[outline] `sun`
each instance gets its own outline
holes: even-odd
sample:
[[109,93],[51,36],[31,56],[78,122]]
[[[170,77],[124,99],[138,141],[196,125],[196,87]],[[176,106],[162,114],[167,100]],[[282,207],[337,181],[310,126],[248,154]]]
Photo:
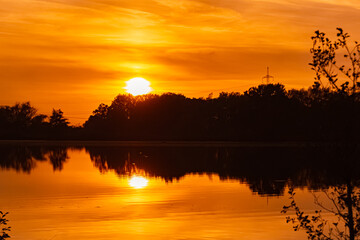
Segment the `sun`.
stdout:
[[136,77],[131,79],[126,82],[126,86],[125,88],[127,93],[129,93],[133,95],[134,96],[146,94],[150,93],[152,90],[152,88],[150,86],[150,82],[145,79],[140,77]]
[[148,184],[148,180],[146,178],[139,176],[133,175],[135,176],[132,176],[129,180],[129,185],[134,188],[137,189],[143,188],[147,186]]

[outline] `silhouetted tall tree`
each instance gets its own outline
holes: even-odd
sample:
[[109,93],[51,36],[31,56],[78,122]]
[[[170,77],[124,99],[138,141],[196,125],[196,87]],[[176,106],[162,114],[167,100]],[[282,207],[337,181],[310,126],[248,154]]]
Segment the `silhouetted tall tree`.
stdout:
[[52,114],[50,117],[50,121],[49,122],[52,127],[57,127],[55,128],[62,127],[67,127],[69,123],[67,119],[63,116],[63,111],[60,109],[57,110],[53,109]]

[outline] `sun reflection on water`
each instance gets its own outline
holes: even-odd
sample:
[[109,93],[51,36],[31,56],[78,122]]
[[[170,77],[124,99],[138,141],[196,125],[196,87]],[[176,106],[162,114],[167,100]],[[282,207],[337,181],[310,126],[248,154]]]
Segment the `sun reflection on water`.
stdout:
[[148,180],[145,178],[141,176],[133,175],[129,180],[128,182],[129,186],[130,186],[136,189],[140,189],[146,187],[148,184]]

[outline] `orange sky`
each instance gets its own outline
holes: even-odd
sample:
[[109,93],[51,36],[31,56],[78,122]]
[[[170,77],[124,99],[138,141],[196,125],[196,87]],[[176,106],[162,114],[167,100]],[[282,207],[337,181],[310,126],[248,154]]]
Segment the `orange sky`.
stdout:
[[342,27],[355,39],[360,40],[360,2],[356,0],[261,0],[125,0],[0,0],[0,105],[11,105],[18,101],[29,101],[43,113],[49,114],[53,108],[61,108],[73,124],[82,123],[101,102],[109,104],[118,93],[124,93],[125,81],[134,77],[142,77],[150,80],[155,93],[168,92],[177,92],[193,97],[207,96],[210,92],[218,93],[222,91],[243,91],[262,82],[261,78],[266,72],[266,66],[270,66],[271,72],[275,79],[290,88],[308,87],[313,81],[313,74],[308,65],[311,58],[309,51],[312,43],[310,38],[314,31],[319,29],[335,37],[335,27]]

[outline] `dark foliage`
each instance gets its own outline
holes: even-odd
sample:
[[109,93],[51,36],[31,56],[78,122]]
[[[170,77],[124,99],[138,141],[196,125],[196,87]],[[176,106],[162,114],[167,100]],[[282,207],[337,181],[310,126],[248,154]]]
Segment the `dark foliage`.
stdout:
[[64,118],[62,110],[53,110],[52,115],[49,117],[43,114],[37,114],[37,110],[28,102],[24,103],[17,103],[13,106],[0,106],[0,139],[5,139],[9,140],[16,139],[68,139],[75,138],[79,129],[68,126],[69,122]]
[[50,117],[36,114],[36,110],[29,103],[17,104],[13,106],[0,107],[0,139],[72,139],[95,140],[203,140],[248,141],[300,141],[305,140],[324,141],[350,141],[359,140],[360,103],[356,94],[349,95],[315,85],[307,90],[293,90],[286,91],[282,84],[267,84],[251,88],[243,93],[222,93],[216,98],[188,98],[179,94],[168,93],[160,95],[144,95],[135,97],[130,95],[118,95],[110,106],[101,103],[81,128],[68,127],[68,122],[61,110],[54,110]]
[[[280,141],[289,140],[304,140],[335,141],[346,142],[359,140],[360,132],[359,122],[360,116],[359,80],[360,76],[360,45],[356,42],[352,48],[348,42],[349,34],[338,28],[337,40],[332,41],[318,30],[312,38],[314,44],[310,51],[313,57],[311,65],[316,74],[314,85],[307,90],[294,90],[286,91],[282,84],[264,84],[251,88],[243,93],[221,93],[218,98],[196,99],[190,99],[178,94],[149,95],[137,97],[127,95],[118,95],[110,106],[101,104],[84,125],[87,138],[106,139],[135,140],[233,140],[237,141],[252,140]],[[340,53],[344,59],[338,59]],[[345,63],[338,66],[338,62]]]
[[[324,190],[325,195],[332,204],[330,207],[324,206],[315,196],[315,202],[321,209],[333,214],[337,220],[328,222],[321,213],[321,210],[317,210],[313,215],[307,214],[302,211],[295,200],[295,193],[293,188],[289,189],[291,204],[283,207],[283,214],[290,210],[295,210],[295,217],[288,216],[286,221],[292,223],[295,231],[301,230],[305,230],[309,239],[327,240],[336,239],[347,239],[352,240],[360,238],[360,185],[358,173],[355,169],[359,166],[357,149],[357,145],[349,142],[349,140],[358,140],[357,136],[359,132],[358,122],[359,108],[358,104],[360,83],[359,81],[360,73],[360,45],[356,40],[353,47],[350,46],[349,39],[349,34],[344,32],[341,28],[338,28],[337,39],[333,41],[326,37],[325,33],[318,31],[317,30],[312,38],[314,47],[310,50],[313,56],[313,60],[310,64],[316,73],[314,89],[324,89],[324,84],[328,83],[335,94],[330,100],[330,104],[326,108],[331,110],[327,114],[326,128],[335,128],[341,142],[341,148],[336,151],[338,169],[335,173],[342,176],[342,182],[333,185],[333,189],[328,189]],[[337,123],[330,120],[336,119]],[[329,89],[328,93],[333,93]],[[315,94],[319,97],[319,92]]]
[[68,121],[63,115],[63,111],[60,109],[57,110],[53,109],[52,114],[49,119],[49,125],[55,128],[61,128],[68,127],[69,122]]
[[[295,192],[292,186],[289,190],[291,204],[283,207],[282,213],[286,214],[289,210],[293,210],[296,216],[287,216],[286,219],[287,223],[292,223],[294,231],[305,230],[308,237],[308,239],[321,240],[328,240],[337,239],[352,240],[359,239],[360,235],[360,204],[359,183],[355,184],[349,180],[346,184],[341,185],[337,185],[330,189],[324,189],[323,191],[328,200],[331,204],[331,206],[326,206],[318,200],[318,196],[315,196],[315,202],[321,210],[315,210],[314,214],[308,214],[301,210],[295,198]],[[335,220],[329,221],[329,219],[324,216],[323,212],[333,214]]]
[[149,95],[134,97],[130,95],[118,95],[110,106],[101,104],[84,125],[84,137],[88,139],[138,140],[231,140],[235,141],[270,140],[276,141],[293,140],[325,140],[329,141],[336,140],[358,140],[360,130],[357,123],[360,119],[360,102],[354,98],[316,85],[308,89],[286,91],[282,84],[269,84],[251,88],[243,94],[237,93],[221,93],[218,98],[198,99],[191,99],[177,94]]
[[349,40],[350,36],[349,34],[344,32],[342,28],[338,28],[337,38],[333,41],[328,38],[324,32],[316,31],[314,36],[311,38],[313,41],[313,46],[310,50],[313,58],[311,65],[316,74],[315,80],[315,84],[322,86],[329,84],[331,88],[340,93],[348,95],[354,95],[360,90],[360,84],[359,80],[360,76],[360,45],[356,40],[352,47]]
[[6,217],[8,213],[8,212],[3,213],[5,212],[0,211],[0,240],[4,240],[11,237],[10,236],[8,233],[11,229],[11,227],[7,226],[8,220]]

